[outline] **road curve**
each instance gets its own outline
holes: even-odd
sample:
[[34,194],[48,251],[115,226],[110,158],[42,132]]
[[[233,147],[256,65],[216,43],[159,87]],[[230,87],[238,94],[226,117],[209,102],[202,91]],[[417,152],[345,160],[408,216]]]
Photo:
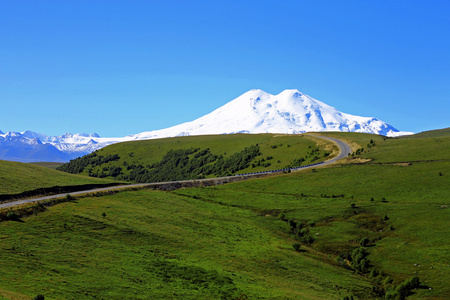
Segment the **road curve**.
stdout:
[[338,156],[332,159],[326,161],[321,165],[329,164],[333,163],[338,160],[346,157],[350,155],[352,151],[351,152],[351,147],[346,143],[338,139],[327,137],[322,136],[318,136],[314,135],[314,136],[331,141],[335,143],[336,143],[339,148],[340,152]]
[[[256,175],[261,175],[261,173],[256,174],[252,174],[238,175],[226,177],[212,178],[196,180],[192,180],[178,181],[168,182],[146,183],[125,185],[94,189],[75,192],[60,194],[42,197],[28,199],[24,199],[16,201],[0,204],[0,208],[6,208],[23,204],[35,202],[55,199],[60,198],[64,198],[68,194],[72,196],[94,193],[118,190],[123,189],[136,188],[143,187],[160,186],[166,184],[195,182],[211,180],[224,180],[238,176],[248,178],[255,178]],[[350,146],[346,143],[338,139],[327,137],[314,135],[314,137],[325,139],[335,143],[339,148],[340,152],[339,152],[338,156],[331,159],[323,162],[297,168],[291,169],[294,170],[312,168],[318,165],[322,165],[320,166],[331,164],[335,162],[340,159],[347,157],[351,152]]]

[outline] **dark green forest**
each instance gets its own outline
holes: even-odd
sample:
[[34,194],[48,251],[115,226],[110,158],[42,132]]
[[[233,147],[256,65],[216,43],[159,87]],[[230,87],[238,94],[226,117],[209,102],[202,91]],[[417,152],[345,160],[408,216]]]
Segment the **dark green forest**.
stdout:
[[[100,156],[95,152],[73,160],[59,167],[58,170],[74,174],[79,174],[86,171],[89,176],[102,178],[110,176],[120,180],[137,182],[138,183],[198,179],[202,179],[209,175],[222,176],[232,175],[241,170],[248,168],[253,160],[262,154],[258,145],[252,145],[239,152],[233,154],[227,157],[219,156],[212,153],[209,148],[203,149],[197,148],[170,150],[166,153],[160,161],[151,165],[146,165],[134,163],[132,165],[125,162],[120,166],[107,166],[101,167],[109,162],[121,159],[117,154],[105,156]],[[93,169],[99,165],[100,168]]]

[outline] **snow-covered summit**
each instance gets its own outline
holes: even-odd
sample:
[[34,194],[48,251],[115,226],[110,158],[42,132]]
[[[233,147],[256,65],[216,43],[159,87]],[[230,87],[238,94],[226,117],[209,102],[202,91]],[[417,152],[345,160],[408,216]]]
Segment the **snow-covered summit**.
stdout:
[[277,95],[273,95],[258,89],[254,89],[247,92],[210,113],[193,121],[185,123],[165,129],[140,133],[133,136],[137,139],[144,139],[191,135],[246,133],[288,133],[293,134],[314,131],[336,131],[361,132],[393,136],[403,134],[389,124],[375,118],[355,116],[343,113],[328,105],[294,89],[285,90]]

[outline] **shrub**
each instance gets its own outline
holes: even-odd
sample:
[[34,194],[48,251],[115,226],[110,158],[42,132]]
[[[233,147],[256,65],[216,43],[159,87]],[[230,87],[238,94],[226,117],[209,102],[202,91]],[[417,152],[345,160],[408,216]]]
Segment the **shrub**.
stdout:
[[15,212],[11,211],[7,213],[7,219],[10,220],[15,221],[19,220],[19,217]]
[[298,237],[304,237],[309,234],[309,229],[307,228],[303,228],[297,232]]
[[308,227],[314,227],[315,226],[315,222],[314,221],[310,221],[307,223]]
[[298,243],[295,243],[291,246],[296,250],[294,251],[299,251],[301,247],[302,246]]
[[351,258],[352,260],[351,265],[354,269],[364,273],[367,272],[370,264],[366,257],[368,253],[365,248],[361,247],[353,250],[351,254]]
[[355,203],[351,203],[351,208],[355,208],[356,207]]
[[366,236],[366,238],[362,238],[359,243],[361,245],[359,246],[366,247],[369,242],[369,240]]
[[281,220],[285,220],[285,214],[284,213],[280,213],[278,216],[279,219]]
[[74,197],[69,194],[67,194],[65,198],[67,202],[68,201],[71,201],[75,199]]
[[300,221],[297,225],[297,229],[300,230],[304,228],[304,224],[301,222]]
[[296,228],[297,224],[294,220],[290,220],[288,221],[289,225],[293,228]]
[[307,234],[303,235],[305,236],[300,237],[300,240],[305,243],[311,245],[315,240],[309,233]]
[[32,299],[34,300],[45,300],[45,297],[41,294],[39,294]]
[[392,283],[393,281],[393,279],[391,277],[387,276],[386,276],[383,281],[383,285],[387,285]]
[[395,290],[391,290],[387,292],[386,291],[385,298],[387,300],[394,300],[399,299],[399,296],[397,291]]
[[379,275],[378,271],[374,268],[370,271],[369,278],[372,279],[378,276]]
[[413,276],[413,277],[406,281],[405,280],[405,284],[408,289],[412,289],[419,288],[420,286],[420,280],[418,276]]

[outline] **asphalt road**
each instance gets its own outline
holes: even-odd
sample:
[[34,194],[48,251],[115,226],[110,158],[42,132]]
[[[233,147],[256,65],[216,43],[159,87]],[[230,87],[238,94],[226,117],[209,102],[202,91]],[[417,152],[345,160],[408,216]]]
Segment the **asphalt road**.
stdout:
[[[185,180],[187,181],[166,182],[150,183],[146,183],[126,185],[94,189],[75,192],[68,193],[73,196],[92,193],[110,191],[132,188],[137,187],[149,187],[157,185],[161,185],[175,183],[185,183],[197,181],[203,181],[201,180]],[[334,142],[339,147],[340,151],[339,155],[336,157],[326,161],[320,164],[321,166],[330,164],[335,162],[340,159],[347,157],[351,152],[350,146],[346,143],[340,140],[333,138],[321,136],[315,136]],[[60,198],[64,198],[67,194],[67,193],[61,194],[48,196],[21,200],[0,204],[0,208],[5,208],[23,204],[28,203]],[[229,177],[222,177],[220,178],[210,178],[204,180],[215,180],[226,179]],[[303,167],[302,169],[316,167],[316,165],[310,165],[312,166]],[[249,174],[246,178],[253,178]],[[230,177],[231,178],[235,176]]]
[[317,137],[329,140],[337,144],[340,150],[340,152],[338,156],[330,160],[324,162],[322,165],[330,164],[333,163],[338,160],[346,157],[350,155],[352,151],[351,152],[351,147],[346,143],[340,140],[333,138],[321,136],[315,136]]

